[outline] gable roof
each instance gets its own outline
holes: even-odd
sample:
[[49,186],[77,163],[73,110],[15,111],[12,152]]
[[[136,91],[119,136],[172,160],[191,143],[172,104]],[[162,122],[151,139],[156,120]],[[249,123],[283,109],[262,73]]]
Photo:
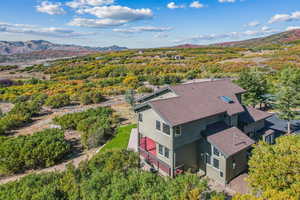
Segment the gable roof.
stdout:
[[259,110],[256,109],[252,107],[248,107],[244,106],[245,110],[240,116],[240,120],[244,122],[251,123],[259,121],[263,119],[265,119],[273,115],[273,114]]
[[208,142],[209,142],[228,157],[237,153],[244,149],[248,148],[249,147],[255,143],[255,141],[250,138],[240,130],[239,129],[235,127],[230,127],[232,128],[227,128],[210,135],[207,138]]
[[[239,87],[228,80],[219,80],[215,81],[211,81],[185,84],[167,87],[176,94],[179,96],[164,99],[149,101],[148,103],[161,117],[167,121],[173,126],[178,125],[219,114],[227,112],[230,116],[244,111],[244,109],[237,99],[236,94],[239,94],[245,92],[245,90]],[[233,101],[232,103],[226,103],[219,97],[224,96],[230,97]]]

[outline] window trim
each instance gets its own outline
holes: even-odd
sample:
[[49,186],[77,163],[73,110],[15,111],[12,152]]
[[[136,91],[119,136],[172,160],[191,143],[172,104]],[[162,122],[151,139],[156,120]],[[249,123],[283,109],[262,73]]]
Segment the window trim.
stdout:
[[[161,122],[158,120],[156,120],[156,130],[162,131],[161,130],[162,126],[161,128]],[[159,124],[159,130],[158,127],[158,122]]]
[[[175,137],[180,137],[182,134],[182,130],[181,126],[176,126],[173,128],[174,134]],[[179,134],[177,134],[176,129],[179,129]]]
[[[168,159],[169,159],[170,155],[170,149],[166,147],[164,147],[164,157]],[[166,152],[167,152],[167,156],[166,157]],[[166,150],[167,150],[167,151],[166,151]]]
[[[220,171],[220,160],[216,158],[213,157],[212,162],[213,160],[212,164],[212,168],[213,167],[218,170]],[[218,162],[218,168],[213,165],[215,164],[214,161],[217,160]]]
[[[170,136],[171,134],[171,126],[163,122],[162,125],[162,131],[160,131],[167,135]],[[168,126],[169,133],[164,132],[164,126]]]
[[[159,154],[163,156],[164,154],[164,146],[160,144],[158,144],[158,150]],[[161,150],[161,151],[160,152],[160,150]]]

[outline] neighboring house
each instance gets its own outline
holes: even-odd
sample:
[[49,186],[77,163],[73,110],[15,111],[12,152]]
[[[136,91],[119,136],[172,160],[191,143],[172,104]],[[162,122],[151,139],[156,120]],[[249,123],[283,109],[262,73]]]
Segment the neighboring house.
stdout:
[[249,152],[252,146],[260,137],[273,144],[274,138],[273,131],[265,129],[265,119],[271,116],[271,114],[252,108],[243,106],[241,100],[241,95],[246,91],[228,80],[218,80],[216,81],[211,81],[177,85],[163,88],[150,95],[144,97],[137,100],[137,104],[135,110],[138,114],[138,150],[143,163],[147,163],[157,170],[162,174],[174,177],[186,170],[203,174],[223,184],[227,184],[232,179],[246,170]]

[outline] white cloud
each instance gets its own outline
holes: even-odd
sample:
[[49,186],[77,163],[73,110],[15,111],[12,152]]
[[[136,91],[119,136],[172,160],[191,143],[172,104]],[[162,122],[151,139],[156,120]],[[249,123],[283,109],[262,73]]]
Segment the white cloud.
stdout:
[[272,17],[269,21],[270,24],[279,22],[283,22],[296,20],[300,20],[300,11],[295,11],[297,12],[294,12],[290,14],[277,14]]
[[95,19],[79,18],[75,18],[70,22],[69,21],[68,25],[73,26],[85,27],[96,28],[105,28],[117,26],[123,25],[124,24],[129,22],[127,20],[123,20],[105,19]]
[[61,3],[54,3],[47,1],[42,1],[40,5],[36,6],[37,11],[42,13],[46,13],[52,15],[56,15],[65,14],[65,12],[63,8],[60,6],[62,6]]
[[277,32],[277,31],[264,27],[266,28],[262,28],[259,30],[249,30],[242,32],[232,32],[221,34],[215,34],[201,35],[188,38],[180,40],[176,40],[175,43],[184,43],[188,42],[195,43],[203,41],[207,41],[227,39],[235,39],[244,37],[263,36],[267,34],[273,33]]
[[147,32],[163,32],[171,30],[173,28],[167,27],[163,27],[147,26],[142,26],[140,27],[134,27],[119,29],[113,29],[114,32],[130,33]]
[[157,39],[165,38],[169,37],[169,35],[165,33],[158,33],[154,35],[154,38],[159,38]]
[[198,1],[193,1],[190,5],[191,8],[202,8],[205,6],[202,4]]
[[114,3],[114,0],[72,0],[74,1],[67,2],[66,5],[70,7],[75,9],[87,6],[96,6],[109,5]]
[[290,26],[286,28],[286,31],[288,31],[300,29],[300,26]]
[[167,8],[172,9],[183,8],[186,6],[182,5],[178,5],[174,2],[171,2],[167,4]]
[[118,20],[125,20],[129,22],[139,20],[152,18],[153,14],[151,9],[145,8],[138,9],[134,9],[117,5],[118,6],[109,6],[95,7],[82,9],[78,10],[79,15],[80,14],[90,14],[95,16],[99,18],[113,19]]
[[261,24],[260,23],[259,21],[251,21],[253,22],[249,22],[246,26],[251,27],[255,27]]
[[263,31],[270,31],[271,29],[271,28],[267,26],[264,26],[260,29]]
[[20,24],[0,23],[0,32],[11,33],[21,34],[38,35],[54,37],[68,37],[66,38],[84,36],[93,34],[95,33],[87,33],[75,32],[74,30],[61,28],[53,27],[46,27],[48,28],[35,26],[34,25]]
[[237,0],[219,0],[220,3],[233,3]]

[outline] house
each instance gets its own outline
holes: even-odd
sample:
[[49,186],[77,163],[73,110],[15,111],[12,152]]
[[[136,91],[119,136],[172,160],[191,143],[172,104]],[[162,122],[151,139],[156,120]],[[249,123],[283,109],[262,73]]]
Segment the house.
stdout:
[[274,138],[273,131],[265,129],[265,121],[271,114],[252,108],[243,106],[241,101],[241,95],[246,91],[228,80],[216,80],[214,81],[198,82],[165,87],[151,94],[138,99],[135,109],[138,116],[138,149],[142,163],[150,166],[164,175],[172,176],[173,177],[187,170],[197,173],[204,174],[220,183],[225,184],[246,170],[250,147],[258,140],[264,139],[272,144]]

